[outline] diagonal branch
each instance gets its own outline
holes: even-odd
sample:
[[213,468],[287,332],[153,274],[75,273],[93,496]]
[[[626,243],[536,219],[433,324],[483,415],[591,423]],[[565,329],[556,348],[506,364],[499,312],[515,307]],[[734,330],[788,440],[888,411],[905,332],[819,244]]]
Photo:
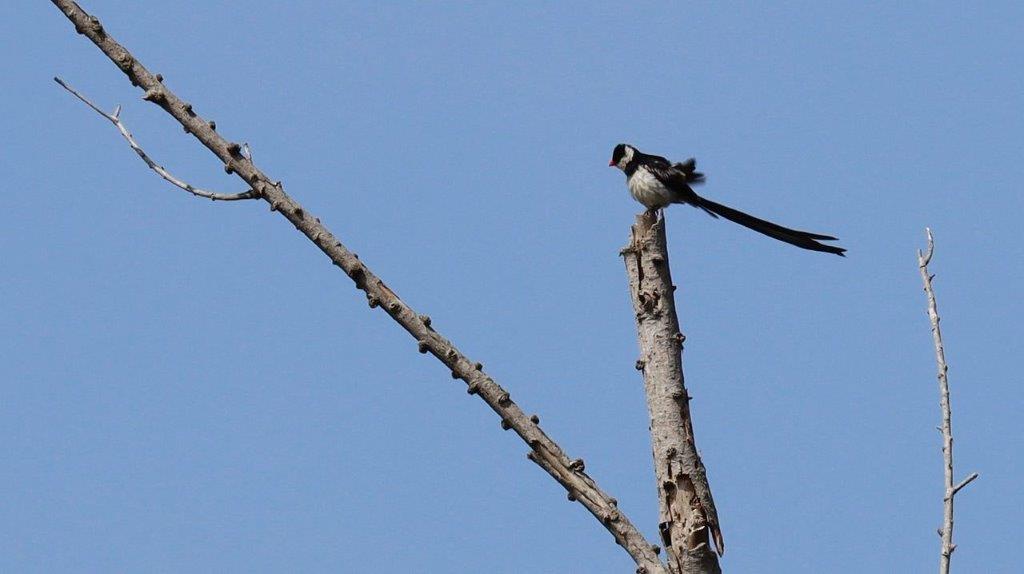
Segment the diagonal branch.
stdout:
[[650,211],[637,216],[629,245],[623,251],[634,309],[641,353],[636,368],[642,372],[650,420],[652,447],[659,499],[659,531],[668,556],[668,567],[672,574],[716,574],[721,572],[717,558],[709,545],[710,538],[720,554],[724,553],[724,543],[705,470],[695,444],[688,394],[684,382],[681,351],[685,337],[681,333],[675,306],[663,218]]
[[975,472],[964,479],[954,487],[951,492],[951,496],[955,495],[962,489],[979,477],[979,473]]
[[149,157],[147,153],[141,148],[119,117],[121,109],[119,105],[112,114],[107,114],[80,93],[71,87],[58,77],[53,79],[65,89],[116,126],[129,145],[149,167],[165,180],[178,187],[196,196],[213,200],[230,201],[249,199],[255,199],[256,197],[251,190],[234,194],[225,194],[212,192],[197,188],[173,175]]
[[943,442],[942,447],[944,462],[944,472],[945,490],[943,498],[943,526],[938,530],[941,538],[940,563],[940,574],[949,574],[951,556],[956,547],[952,542],[954,517],[954,497],[962,489],[978,477],[978,473],[973,473],[958,484],[953,484],[953,437],[952,433],[950,395],[947,375],[948,367],[945,358],[935,295],[932,286],[933,275],[929,273],[928,267],[934,252],[934,241],[930,228],[926,228],[927,242],[927,251],[923,254],[919,249],[917,254],[919,269],[928,301],[928,311],[936,356],[940,394],[940,404],[942,420],[940,430]]
[[95,16],[91,16],[71,0],[51,0],[75,26],[77,32],[86,36],[126,74],[132,84],[145,90],[143,98],[160,106],[225,163],[225,172],[238,174],[251,188],[253,195],[265,201],[311,241],[352,279],[358,289],[364,291],[371,308],[380,307],[416,340],[420,353],[430,353],[451,370],[452,377],[465,381],[468,393],[477,395],[500,416],[502,428],[514,430],[530,447],[529,458],[544,469],[567,490],[569,499],[578,501],[597,518],[637,563],[637,572],[648,574],[666,573],[655,548],[618,509],[616,500],[603,492],[585,472],[582,460],[569,458],[558,445],[542,431],[537,416],[528,416],[510,397],[509,393],[483,371],[483,366],[467,357],[432,327],[430,318],[419,314],[403,301],[352,252],[315,217],[284,192],[283,187],[257,168],[238,143],[229,142],[215,131],[213,123],[201,118],[189,103],[183,101],[163,84],[163,78],[149,71],[109,35]]

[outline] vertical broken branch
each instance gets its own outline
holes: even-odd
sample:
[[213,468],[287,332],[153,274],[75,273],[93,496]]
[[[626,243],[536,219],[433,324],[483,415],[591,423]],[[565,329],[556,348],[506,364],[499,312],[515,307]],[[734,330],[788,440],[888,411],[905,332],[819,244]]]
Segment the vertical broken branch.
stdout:
[[963,488],[978,477],[978,473],[974,472],[955,486],[953,482],[953,439],[951,421],[950,395],[947,375],[948,367],[945,358],[936,301],[932,285],[933,276],[929,272],[928,267],[934,251],[934,242],[930,228],[926,228],[927,242],[927,252],[917,251],[918,264],[928,303],[928,311],[935,350],[940,397],[942,446],[944,469],[943,525],[939,530],[941,541],[939,574],[949,574],[951,556],[957,547],[953,543],[954,497]]
[[651,211],[637,216],[629,244],[623,251],[637,326],[641,356],[636,366],[643,374],[650,421],[655,472],[660,503],[659,528],[670,571],[675,574],[720,573],[717,557],[710,546],[709,539],[714,541],[719,553],[724,553],[724,544],[705,469],[695,444],[689,405],[690,398],[684,384],[681,353],[685,337],[681,333],[675,306],[663,218]]
[[[508,392],[484,371],[482,365],[466,356],[451,342],[435,330],[428,316],[419,314],[406,303],[377,276],[324,225],[285,192],[282,185],[258,169],[242,145],[227,140],[216,131],[216,124],[200,116],[189,103],[182,100],[164,84],[162,76],[150,72],[128,50],[113,39],[95,16],[89,14],[71,0],[51,0],[75,26],[76,31],[89,39],[137,86],[144,91],[143,99],[159,106],[221,160],[227,173],[235,174],[246,182],[250,189],[243,198],[260,198],[290,223],[351,278],[357,288],[363,291],[371,308],[380,308],[416,340],[419,352],[432,354],[450,370],[452,378],[465,381],[468,394],[478,396],[500,417],[502,429],[513,430],[530,446],[529,458],[547,472],[567,490],[569,501],[579,501],[613,536],[615,541],[625,549],[637,564],[637,573],[662,574],[666,570],[657,555],[657,547],[648,542],[618,507],[615,499],[602,491],[586,472],[582,459],[572,459],[541,429],[537,415],[527,415],[511,398]],[[116,124],[117,114],[105,114],[82,97],[85,102]],[[141,148],[133,147],[142,158]],[[166,180],[176,183],[157,170]],[[183,188],[195,195],[195,190]]]

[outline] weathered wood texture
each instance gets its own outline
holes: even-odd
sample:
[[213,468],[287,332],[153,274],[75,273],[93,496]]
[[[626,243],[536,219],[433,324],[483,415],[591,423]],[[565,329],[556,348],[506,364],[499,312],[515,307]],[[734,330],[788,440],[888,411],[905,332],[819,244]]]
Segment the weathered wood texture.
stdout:
[[695,445],[687,391],[684,384],[682,353],[684,338],[680,330],[674,299],[674,287],[671,278],[663,218],[650,211],[637,216],[630,243],[623,251],[635,313],[641,356],[636,365],[643,375],[650,421],[655,472],[660,503],[659,528],[670,570],[674,573],[720,573],[717,557],[709,544],[709,533],[720,554],[724,552],[724,545],[705,469]]

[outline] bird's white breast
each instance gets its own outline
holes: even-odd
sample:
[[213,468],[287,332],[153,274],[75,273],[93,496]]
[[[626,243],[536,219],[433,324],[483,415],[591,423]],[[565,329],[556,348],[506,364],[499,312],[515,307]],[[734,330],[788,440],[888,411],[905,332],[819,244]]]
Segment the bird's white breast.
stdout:
[[662,184],[656,177],[647,170],[645,166],[640,166],[627,180],[629,191],[634,199],[650,209],[655,209],[667,206],[671,203],[672,195],[669,189]]

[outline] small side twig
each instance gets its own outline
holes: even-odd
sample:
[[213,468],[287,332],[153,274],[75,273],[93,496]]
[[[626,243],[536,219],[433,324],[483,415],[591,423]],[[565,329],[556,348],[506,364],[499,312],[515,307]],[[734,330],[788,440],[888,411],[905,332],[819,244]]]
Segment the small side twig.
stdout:
[[121,107],[117,106],[112,114],[104,112],[89,100],[58,77],[53,79],[66,90],[83,102],[100,115],[115,125],[130,146],[145,163],[163,179],[180,188],[196,196],[216,201],[232,201],[256,198],[251,189],[242,193],[229,194],[217,193],[198,188],[176,177],[152,160],[136,141],[132,135],[119,118]]
[[979,473],[974,472],[954,487],[951,494],[954,495],[960,491],[963,488],[979,477]]
[[918,264],[928,302],[928,313],[930,320],[937,363],[937,375],[940,391],[940,405],[942,413],[942,423],[939,429],[942,434],[942,447],[944,462],[944,478],[945,482],[943,524],[938,532],[941,538],[940,563],[940,574],[948,574],[950,570],[950,558],[957,545],[952,543],[954,500],[955,495],[979,476],[976,471],[954,486],[953,481],[953,440],[951,424],[951,413],[949,387],[947,378],[948,366],[945,359],[935,296],[932,286],[932,280],[934,276],[930,274],[927,267],[931,260],[934,252],[934,241],[930,228],[926,228],[927,242],[927,250],[924,254],[918,249]]

